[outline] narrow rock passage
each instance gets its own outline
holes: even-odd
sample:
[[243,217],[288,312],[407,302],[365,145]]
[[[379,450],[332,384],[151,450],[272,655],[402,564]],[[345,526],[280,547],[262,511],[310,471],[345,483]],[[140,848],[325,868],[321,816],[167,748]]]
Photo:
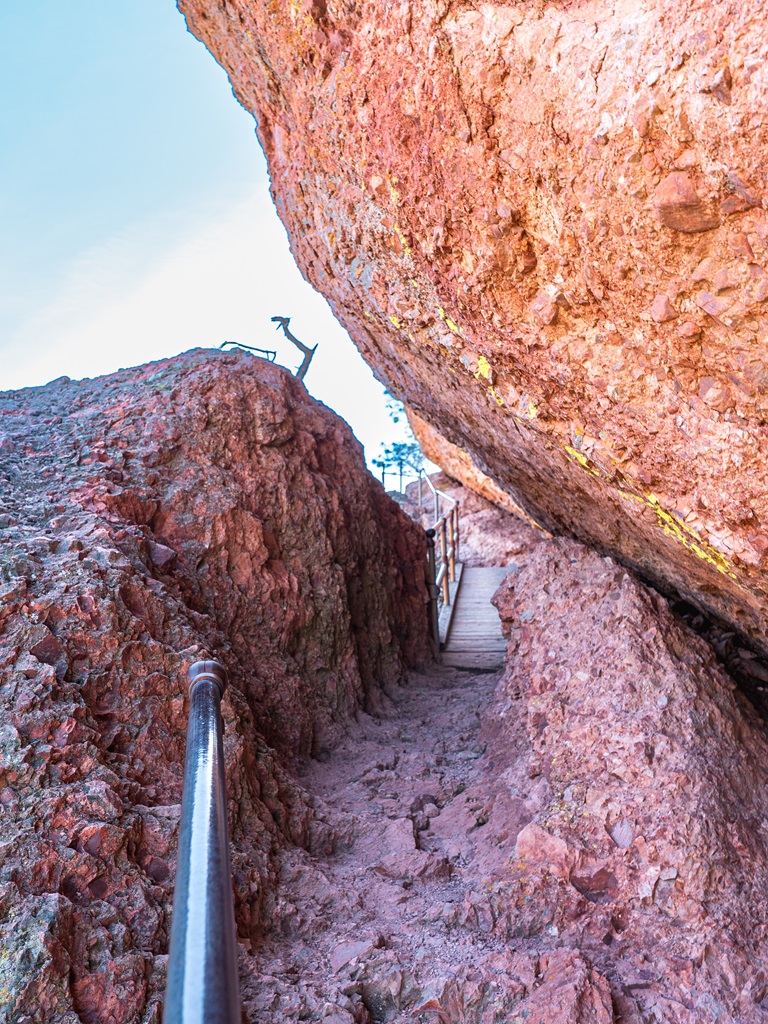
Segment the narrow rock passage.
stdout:
[[563,1014],[549,1013],[548,1022],[606,1024],[612,1019],[591,1003],[591,970],[574,950],[539,956],[528,941],[524,952],[510,941],[510,920],[504,888],[519,831],[536,817],[551,795],[546,779],[532,761],[523,702],[499,686],[506,646],[498,613],[489,600],[508,571],[497,563],[524,563],[541,539],[529,526],[450,482],[460,492],[466,579],[479,585],[465,588],[465,628],[457,628],[455,649],[444,652],[442,662],[391,691],[376,718],[360,713],[347,738],[322,764],[314,760],[294,766],[298,782],[315,810],[318,838],[310,853],[293,846],[280,853],[279,884],[271,895],[273,930],[251,951],[260,973],[243,978],[243,996],[248,1018],[267,1023],[316,1019],[331,1024],[377,1024],[384,1021],[492,1024],[535,1009],[537,998],[548,999],[547,970],[566,970],[573,983],[553,1003],[563,1002]]
[[[374,717],[358,716],[347,739],[327,759],[292,766],[314,817],[310,850],[283,847],[263,905],[273,929],[256,937],[243,969],[243,993],[249,1020],[374,1024],[654,1024],[764,1024],[768,1017],[764,959],[767,931],[764,892],[768,849],[761,823],[768,820],[765,727],[717,663],[712,649],[671,614],[667,602],[612,561],[570,540],[545,537],[522,523],[499,536],[508,573],[494,598],[510,643],[503,673],[441,665],[391,691]],[[487,515],[479,510],[476,537],[487,536]],[[473,516],[464,514],[462,538],[473,537]]]
[[[509,772],[505,772],[504,827],[495,831],[490,820],[498,792],[500,766],[489,762],[483,712],[491,700],[499,674],[466,672],[439,666],[394,694],[388,718],[362,717],[354,734],[323,764],[309,762],[299,780],[336,834],[333,850],[313,858],[296,849],[285,854],[276,911],[279,927],[263,949],[265,977],[254,978],[245,993],[257,1020],[320,1019],[331,1021],[439,1020],[443,1008],[452,1002],[494,1004],[496,1013],[520,999],[525,990],[507,976],[511,958],[504,943],[491,935],[495,920],[486,893],[513,851],[521,814],[510,806],[510,794],[517,791]],[[531,964],[517,964],[517,972],[535,975]]]

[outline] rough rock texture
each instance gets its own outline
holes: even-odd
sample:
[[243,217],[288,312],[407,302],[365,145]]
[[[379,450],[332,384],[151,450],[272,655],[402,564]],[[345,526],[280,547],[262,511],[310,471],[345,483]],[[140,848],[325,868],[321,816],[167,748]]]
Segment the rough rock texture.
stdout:
[[325,294],[367,360],[395,394],[464,451],[545,526],[569,530],[639,568],[646,577],[681,592],[765,646],[768,494],[764,459],[768,397],[768,225],[764,155],[768,138],[768,41],[762,0],[602,2],[380,0],[178,0],[191,28],[227,69],[237,97],[255,116],[272,175],[273,193],[303,273]]
[[0,1019],[15,1024],[131,1024],[156,1022],[164,977],[186,729],[186,666],[203,656],[220,657],[232,674],[224,706],[238,932],[246,974],[250,947],[282,919],[275,895],[277,851],[286,844],[330,851],[338,839],[284,766],[298,753],[326,757],[360,707],[373,711],[387,701],[381,687],[397,683],[407,666],[428,661],[423,537],[366,471],[360,448],[347,427],[281,368],[244,354],[200,352],[92,381],[56,380],[45,388],[0,394]]
[[409,423],[422,451],[427,459],[440,466],[446,475],[486,500],[504,510],[525,518],[525,512],[492,479],[478,469],[472,461],[469,455],[443,437],[429,424],[414,413],[409,411],[408,416]]
[[768,922],[763,891],[768,863],[767,813],[768,731],[704,645],[671,616],[666,602],[613,563],[569,540],[541,542],[494,598],[511,637],[510,655],[498,695],[503,700],[494,748],[502,766],[524,714],[528,743],[528,776],[546,780],[546,798],[517,835],[509,872],[495,899],[512,935],[542,937],[546,945],[574,945],[610,978],[621,1020],[679,1022],[768,1020],[768,980],[764,969],[768,940]]
[[512,642],[503,677],[438,667],[411,677],[384,715],[359,716],[351,735],[322,761],[306,761],[298,780],[341,841],[312,851],[286,845],[280,850],[276,905],[281,924],[254,944],[253,973],[243,980],[247,1017],[262,1024],[321,1019],[332,1024],[512,1024],[766,1024],[768,1020],[768,905],[765,900],[768,854],[768,730],[716,662],[712,649],[671,614],[666,601],[613,562],[572,541],[552,540],[509,518],[508,541],[520,549],[497,601]]

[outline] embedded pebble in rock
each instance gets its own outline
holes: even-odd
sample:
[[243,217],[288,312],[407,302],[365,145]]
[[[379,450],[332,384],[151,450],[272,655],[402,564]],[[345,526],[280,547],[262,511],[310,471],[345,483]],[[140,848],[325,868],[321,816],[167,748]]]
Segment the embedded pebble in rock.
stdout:
[[661,588],[695,603],[768,652],[768,471],[764,458],[768,427],[768,177],[768,58],[763,0],[586,3],[461,2],[457,0],[297,0],[286,4],[239,0],[179,0],[189,25],[228,72],[236,97],[254,116],[270,169],[273,195],[302,272],[324,295],[379,378],[548,530],[571,532],[631,566]]
[[660,223],[670,228],[687,233],[695,233],[712,230],[719,225],[719,219],[716,213],[705,205],[700,198],[688,174],[683,172],[673,172],[658,185],[654,193],[654,207]]
[[347,427],[279,366],[242,354],[199,351],[96,379],[0,394],[0,1020],[15,1024],[157,1024],[164,981],[188,710],[186,668],[200,658],[217,657],[228,666],[231,682],[223,703],[235,898],[242,971],[253,972],[252,950],[267,930],[291,927],[278,899],[276,858],[282,846],[331,851],[341,840],[285,766],[299,754],[326,757],[360,707],[372,712],[389,703],[383,688],[397,684],[408,667],[430,661],[424,583],[425,538],[366,471],[360,447]]
[[678,314],[672,305],[667,295],[660,295],[655,298],[651,308],[651,316],[655,323],[664,323],[677,318]]

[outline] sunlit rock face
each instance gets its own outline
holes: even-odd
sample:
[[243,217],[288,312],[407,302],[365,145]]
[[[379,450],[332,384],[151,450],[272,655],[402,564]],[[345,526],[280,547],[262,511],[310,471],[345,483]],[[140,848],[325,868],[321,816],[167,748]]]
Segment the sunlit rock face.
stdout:
[[768,407],[768,217],[764,207],[768,104],[764,5],[758,0],[586,3],[335,0],[227,0],[179,0],[189,24],[227,70],[238,98],[254,114],[270,167],[275,200],[303,273],[325,294],[367,360],[392,390],[522,503],[545,527],[570,531],[638,568],[648,578],[695,600],[762,644],[766,621],[766,411]]
[[281,920],[275,892],[274,852],[287,845],[325,852],[334,847],[334,834],[281,763],[300,753],[326,757],[358,708],[377,709],[385,685],[399,681],[405,668],[429,659],[424,579],[425,538],[368,473],[352,431],[281,368],[243,354],[199,352],[90,381],[57,380],[46,387],[0,394],[0,1020],[46,1024],[155,1022],[164,981],[188,709],[186,667],[199,658],[218,657],[232,677],[223,705],[238,937],[245,948]]

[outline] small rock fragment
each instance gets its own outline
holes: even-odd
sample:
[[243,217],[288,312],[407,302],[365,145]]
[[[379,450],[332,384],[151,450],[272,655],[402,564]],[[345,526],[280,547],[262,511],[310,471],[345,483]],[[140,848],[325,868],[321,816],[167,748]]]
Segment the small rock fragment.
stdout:
[[556,322],[558,314],[558,308],[556,303],[553,299],[547,292],[542,290],[538,292],[537,296],[530,304],[530,308],[542,325],[551,325]]
[[698,305],[714,319],[720,321],[723,316],[731,308],[731,300],[727,298],[719,298],[705,290],[703,290],[696,295],[695,300]]
[[727,175],[727,186],[733,193],[720,204],[721,212],[726,216],[760,206],[760,196],[750,188],[740,175],[731,170]]
[[667,295],[663,294],[659,294],[655,298],[651,307],[651,318],[657,323],[664,323],[676,319],[679,315],[672,305]]
[[50,634],[38,642],[31,648],[30,653],[39,661],[52,666],[55,666],[64,653],[64,646],[56,637]]
[[701,327],[693,321],[686,321],[677,327],[677,332],[680,337],[686,339],[691,339],[698,338],[701,333]]
[[633,828],[627,818],[622,818],[609,830],[609,834],[616,846],[622,849],[627,849],[631,844],[634,838]]
[[555,876],[567,878],[575,862],[574,852],[563,839],[552,835],[536,823],[532,823],[525,826],[517,836],[515,851],[516,856],[527,863],[545,866]]
[[368,940],[347,941],[341,943],[334,948],[330,955],[330,962],[333,973],[337,972],[348,963],[355,959],[363,956],[377,948],[377,940],[370,939]]
[[768,392],[768,367],[765,362],[759,359],[752,359],[745,364],[744,369],[744,374],[749,381],[760,393],[764,393]]
[[700,380],[699,396],[709,407],[719,412],[724,412],[733,405],[733,396],[728,388],[711,377],[705,376]]
[[165,569],[171,567],[177,556],[176,551],[169,547],[160,543],[149,541],[149,552],[152,563],[159,569]]
[[732,101],[731,89],[732,85],[732,76],[729,68],[725,66],[714,72],[702,72],[697,78],[696,84],[698,92],[704,94],[712,94],[723,104],[730,105]]
[[717,71],[713,77],[708,90],[713,95],[721,102],[726,105],[730,105],[732,101],[731,91],[732,83],[732,78],[730,70],[727,66]]
[[654,194],[654,206],[657,218],[664,226],[686,233],[696,233],[715,229],[719,224],[719,217],[698,195],[688,175],[684,172],[671,172],[657,187]]

